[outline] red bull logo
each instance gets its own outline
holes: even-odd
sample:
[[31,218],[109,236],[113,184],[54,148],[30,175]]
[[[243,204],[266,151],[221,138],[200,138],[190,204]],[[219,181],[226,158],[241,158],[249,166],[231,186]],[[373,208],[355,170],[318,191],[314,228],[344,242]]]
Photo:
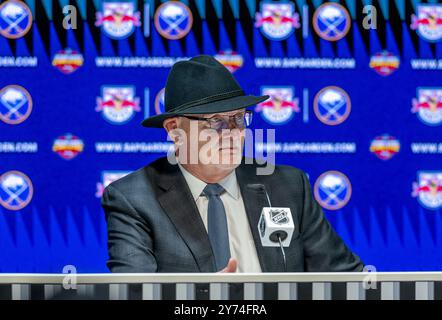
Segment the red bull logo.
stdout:
[[261,32],[268,38],[272,40],[283,40],[289,37],[293,33],[295,29],[300,28],[299,18],[299,14],[295,13],[294,3],[288,2],[272,2],[262,1],[260,12],[256,13],[255,20],[255,27],[260,28]]
[[233,73],[243,66],[244,61],[243,56],[231,50],[226,50],[228,51],[222,51],[214,57],[221,63],[232,73]]
[[418,182],[413,183],[413,187],[412,196],[417,198],[420,204],[424,207],[431,210],[436,210],[442,208],[442,172],[436,171],[421,171],[417,173]]
[[395,137],[385,134],[380,136],[379,136],[372,140],[370,147],[370,152],[376,155],[379,159],[384,160],[388,160],[392,158],[396,154],[400,151],[400,142]]
[[76,157],[82,152],[84,148],[84,144],[82,140],[77,136],[68,133],[59,137],[55,140],[53,144],[52,151],[58,154],[62,158],[66,160],[71,160]]
[[395,72],[399,68],[400,64],[400,60],[397,56],[390,52],[386,51],[383,51],[376,54],[371,58],[369,66],[377,73],[382,76],[388,76]]
[[135,2],[103,2],[103,11],[97,13],[97,17],[95,25],[98,27],[102,27],[103,32],[112,39],[118,40],[128,38],[134,31],[136,27],[141,27],[140,12],[135,12]]
[[436,126],[442,124],[442,88],[417,88],[417,98],[413,99],[412,103],[412,107],[411,111],[416,114],[421,121],[427,125],[432,126]]
[[299,105],[299,99],[295,97],[295,91],[294,87],[261,87],[261,95],[268,95],[271,97],[269,99],[257,105],[255,111],[261,114],[264,120],[272,124],[283,125],[290,121],[294,116],[294,114],[300,112]]
[[69,49],[65,49],[67,50],[62,50],[57,53],[53,58],[52,65],[64,74],[72,74],[82,66],[84,61],[82,54],[76,51]]
[[110,123],[119,125],[127,123],[135,116],[135,112],[140,112],[140,101],[138,97],[135,97],[135,87],[131,86],[104,86],[102,89],[102,96],[97,98],[96,112],[101,112],[104,119]]
[[416,30],[419,36],[428,41],[432,42],[436,42],[442,40],[442,5],[418,4],[416,7],[417,15],[412,15],[412,22],[410,26],[412,30]]

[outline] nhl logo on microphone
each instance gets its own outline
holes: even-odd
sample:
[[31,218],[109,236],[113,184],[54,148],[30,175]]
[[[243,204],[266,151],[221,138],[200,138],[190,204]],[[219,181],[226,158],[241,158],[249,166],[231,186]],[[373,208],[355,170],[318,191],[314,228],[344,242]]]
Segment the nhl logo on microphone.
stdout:
[[271,211],[270,209],[270,214],[271,220],[275,223],[279,225],[288,223],[289,221],[289,219],[286,211],[284,210],[276,209],[272,209]]
[[262,210],[260,219],[258,225],[259,232],[261,240],[262,246],[267,247],[280,247],[278,236],[280,238],[281,242],[284,247],[289,247],[295,226],[294,225],[290,208],[274,207],[264,207]]

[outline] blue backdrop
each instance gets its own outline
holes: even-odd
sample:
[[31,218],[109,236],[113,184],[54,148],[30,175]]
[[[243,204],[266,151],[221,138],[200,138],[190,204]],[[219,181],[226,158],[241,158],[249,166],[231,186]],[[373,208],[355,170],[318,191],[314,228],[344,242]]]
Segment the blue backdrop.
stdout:
[[163,111],[162,91],[170,67],[175,61],[203,53],[215,56],[230,69],[246,91],[252,94],[271,94],[271,101],[255,108],[253,128],[276,128],[276,141],[256,148],[275,148],[277,163],[290,164],[307,172],[316,198],[324,208],[327,217],[351,249],[379,271],[442,270],[442,70],[442,5],[435,1],[346,0],[329,2],[319,1],[192,0],[179,2],[145,1],[28,0],[0,2],[0,272],[61,272],[65,265],[74,265],[78,272],[108,272],[105,263],[107,258],[106,225],[100,203],[101,190],[110,182],[164,155],[169,145],[163,130],[141,128],[140,122],[146,117]]

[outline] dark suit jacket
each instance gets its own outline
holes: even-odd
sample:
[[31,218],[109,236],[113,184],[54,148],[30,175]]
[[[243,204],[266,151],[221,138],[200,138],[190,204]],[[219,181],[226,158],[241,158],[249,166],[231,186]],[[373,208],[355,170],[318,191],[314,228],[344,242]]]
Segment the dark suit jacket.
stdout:
[[[108,241],[109,259],[107,265],[112,272],[215,272],[214,258],[206,230],[188,186],[178,166],[169,164],[166,158],[162,158],[110,184],[105,190],[102,200],[102,205],[105,211],[108,225]],[[257,227],[262,208],[268,206],[265,194],[262,190],[247,188],[248,184],[264,183],[273,206],[290,207],[295,225],[295,230],[289,247],[285,248],[288,272],[317,272],[362,271],[363,265],[359,258],[350,251],[325,218],[321,208],[312,196],[310,186],[305,173],[298,169],[288,166],[276,166],[273,175],[261,176],[256,175],[257,164],[241,164],[236,170],[237,177],[260,263],[263,272],[283,272],[284,268],[280,247],[262,247]]]

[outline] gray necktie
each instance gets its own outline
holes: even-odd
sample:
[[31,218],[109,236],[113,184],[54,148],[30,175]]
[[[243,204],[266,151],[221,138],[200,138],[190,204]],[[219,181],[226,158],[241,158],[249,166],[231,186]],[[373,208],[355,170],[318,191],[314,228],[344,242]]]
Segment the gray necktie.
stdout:
[[218,184],[207,184],[202,193],[208,198],[208,234],[215,257],[216,267],[217,271],[218,271],[226,267],[230,257],[229,238],[227,220],[224,206],[222,201],[219,196],[225,191],[223,187]]

